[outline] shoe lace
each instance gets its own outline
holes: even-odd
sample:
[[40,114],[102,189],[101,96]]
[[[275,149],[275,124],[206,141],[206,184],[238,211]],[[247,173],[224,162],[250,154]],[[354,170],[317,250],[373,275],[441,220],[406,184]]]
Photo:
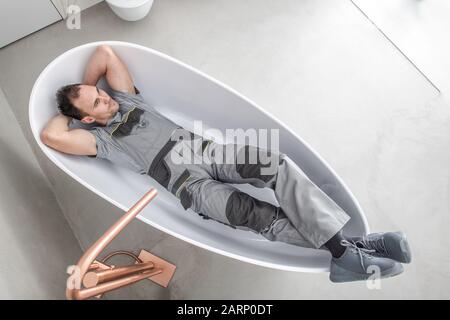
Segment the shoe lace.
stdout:
[[359,256],[360,260],[361,266],[363,269],[364,270],[366,270],[364,263],[364,259],[362,258],[366,257],[370,259],[373,257],[368,254],[374,253],[375,251],[374,249],[370,249],[362,248],[358,247],[355,242],[351,242],[347,240],[342,240],[341,243],[341,245],[345,247],[349,247],[352,250],[357,252]]
[[355,244],[359,244],[363,246],[364,248],[372,250],[375,250],[375,252],[383,254],[387,254],[389,252],[388,251],[385,244],[383,239],[382,238],[371,240],[366,237],[363,237],[363,239],[356,242]]

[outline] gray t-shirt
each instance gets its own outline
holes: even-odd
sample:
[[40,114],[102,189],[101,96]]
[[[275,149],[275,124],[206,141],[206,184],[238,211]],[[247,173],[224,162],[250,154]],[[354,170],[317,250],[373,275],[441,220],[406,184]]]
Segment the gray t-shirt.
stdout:
[[70,122],[69,127],[71,129],[78,128],[88,130],[93,134],[96,140],[97,148],[97,153],[96,157],[106,159],[114,163],[128,168],[141,174],[147,173],[147,164],[139,160],[139,158],[131,156],[124,151],[120,143],[111,137],[110,128],[113,127],[122,121],[124,116],[129,111],[136,106],[145,112],[148,112],[155,115],[165,120],[167,119],[164,117],[151,106],[145,102],[142,96],[136,88],[137,94],[127,93],[110,89],[110,95],[119,105],[119,110],[115,116],[108,121],[106,126],[100,126],[96,123],[92,124],[85,124],[75,119]]

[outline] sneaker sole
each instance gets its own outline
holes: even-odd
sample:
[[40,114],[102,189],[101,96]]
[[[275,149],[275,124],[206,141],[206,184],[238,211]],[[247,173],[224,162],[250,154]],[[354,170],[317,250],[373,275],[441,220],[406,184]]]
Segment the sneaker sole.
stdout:
[[410,263],[411,261],[411,253],[408,241],[407,240],[406,234],[402,232],[399,232],[400,240],[400,246],[402,254],[402,259],[398,262],[406,263]]
[[[330,281],[336,283],[350,282],[359,281],[364,281],[369,279],[374,273],[366,274],[362,274],[353,272],[342,268],[335,264],[332,268],[332,272],[330,272]],[[402,265],[398,263],[393,267],[381,273],[380,279],[383,279],[393,277],[402,273],[404,269]]]
[[405,233],[400,231],[398,232],[392,232],[395,234],[399,237],[400,251],[395,257],[390,255],[380,254],[372,254],[375,256],[379,257],[388,258],[401,263],[407,264],[411,263],[411,252],[407,238]]

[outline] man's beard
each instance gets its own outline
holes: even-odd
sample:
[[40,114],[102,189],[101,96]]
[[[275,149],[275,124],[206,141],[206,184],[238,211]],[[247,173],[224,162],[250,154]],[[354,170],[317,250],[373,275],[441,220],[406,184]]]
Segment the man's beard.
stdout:
[[116,115],[119,110],[119,105],[116,101],[112,100],[113,107],[117,108],[115,109],[117,110],[113,111],[112,116],[113,117]]

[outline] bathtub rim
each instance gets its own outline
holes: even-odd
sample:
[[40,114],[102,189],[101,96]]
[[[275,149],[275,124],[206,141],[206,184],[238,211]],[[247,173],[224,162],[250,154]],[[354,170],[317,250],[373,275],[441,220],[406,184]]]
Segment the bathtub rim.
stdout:
[[[222,82],[187,64],[166,54],[145,46],[130,42],[110,40],[105,40],[86,43],[72,48],[63,52],[54,59],[41,71],[32,88],[29,100],[29,123],[34,137],[40,148],[49,159],[67,174],[79,183],[105,200],[124,211],[129,209],[106,195],[83,180],[71,171],[49,152],[50,148],[43,144],[40,139],[40,135],[32,120],[32,104],[35,99],[37,88],[40,84],[43,78],[51,71],[53,66],[70,54],[75,51],[91,47],[95,47],[100,45],[121,46],[126,46],[140,50],[143,50],[179,65],[203,77],[235,95],[272,120],[278,125],[286,130],[302,143],[313,155],[317,157],[332,174],[341,185],[357,209],[367,235],[370,231],[367,219],[358,201],[345,183],[341,178],[323,158],[304,140],[289,127],[276,117],[263,109],[253,101]],[[311,273],[316,273],[329,272],[329,267],[309,267],[291,266],[275,263],[267,262],[226,251],[192,239],[184,236],[168,229],[138,214],[137,218],[153,227],[170,235],[206,250],[232,258],[245,262],[273,269],[287,271]]]

